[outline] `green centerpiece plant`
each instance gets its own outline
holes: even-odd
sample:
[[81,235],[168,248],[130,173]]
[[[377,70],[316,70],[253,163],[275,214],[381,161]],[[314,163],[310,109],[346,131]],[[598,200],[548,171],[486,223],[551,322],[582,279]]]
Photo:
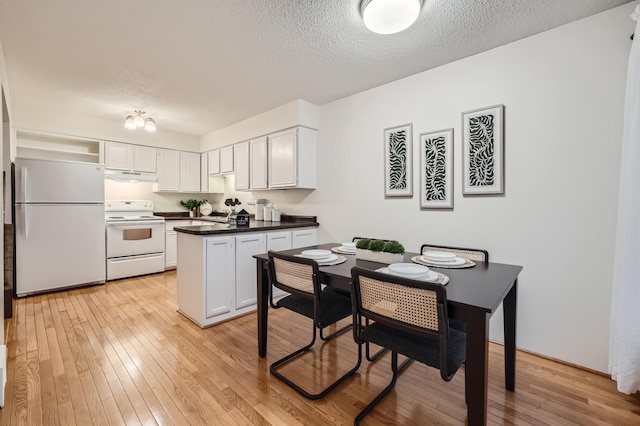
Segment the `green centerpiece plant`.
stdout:
[[359,239],[356,243],[356,258],[365,260],[369,260],[381,263],[385,263],[389,264],[393,263],[402,262],[404,258],[404,254],[405,250],[403,245],[397,241],[388,241],[376,239]]

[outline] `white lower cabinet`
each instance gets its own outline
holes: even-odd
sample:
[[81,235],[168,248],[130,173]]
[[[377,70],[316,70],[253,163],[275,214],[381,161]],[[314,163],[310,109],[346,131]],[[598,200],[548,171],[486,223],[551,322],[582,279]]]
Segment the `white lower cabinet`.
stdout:
[[250,306],[255,306],[257,302],[256,269],[256,261],[253,257],[254,255],[266,252],[266,235],[262,233],[258,234],[252,233],[236,236],[236,257],[235,261],[236,273],[236,310]]
[[172,230],[165,230],[165,270],[169,269],[173,269],[177,267],[177,232]]
[[317,244],[317,228],[311,229],[301,229],[292,231],[292,248],[297,248],[315,245]]
[[[275,232],[267,234],[267,251],[276,251],[287,250],[292,248],[292,231],[284,231],[282,232]],[[274,301],[284,297],[290,293],[288,293],[275,287],[272,287],[273,297]]]
[[[289,231],[281,231],[231,234],[227,236],[202,236],[177,232],[177,287],[179,311],[203,328],[214,324],[255,310],[257,302],[256,261],[252,256],[272,250],[283,250],[303,246],[294,244],[316,245],[317,230],[308,228]],[[281,297],[287,294],[283,292]]]

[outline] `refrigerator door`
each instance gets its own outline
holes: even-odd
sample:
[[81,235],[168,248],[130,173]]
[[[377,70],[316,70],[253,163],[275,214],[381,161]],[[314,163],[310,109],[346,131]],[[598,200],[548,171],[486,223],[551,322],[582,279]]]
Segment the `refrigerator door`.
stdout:
[[100,205],[56,205],[16,204],[15,230],[16,248],[16,294],[20,296],[85,284],[104,282],[106,277],[104,207]]
[[16,158],[15,163],[15,203],[104,203],[104,166],[96,164],[34,159]]

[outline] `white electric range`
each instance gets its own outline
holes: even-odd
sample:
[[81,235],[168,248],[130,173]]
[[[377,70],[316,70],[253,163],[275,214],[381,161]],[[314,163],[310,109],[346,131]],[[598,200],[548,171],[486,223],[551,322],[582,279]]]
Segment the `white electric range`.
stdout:
[[106,272],[107,280],[112,280],[164,271],[165,261],[165,218],[153,215],[153,202],[149,200],[105,200],[106,244],[107,249]]

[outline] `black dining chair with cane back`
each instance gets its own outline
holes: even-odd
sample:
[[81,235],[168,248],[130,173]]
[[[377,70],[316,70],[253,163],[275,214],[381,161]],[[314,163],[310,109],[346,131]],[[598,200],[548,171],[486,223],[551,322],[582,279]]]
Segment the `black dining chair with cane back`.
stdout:
[[[443,380],[450,381],[466,358],[466,333],[450,327],[447,312],[447,288],[440,284],[407,279],[354,266],[352,270],[352,297],[354,321],[354,336],[358,344],[370,342],[391,350],[392,380],[355,418],[355,426],[394,388],[398,374],[398,354],[402,354],[412,359],[438,369]],[[373,320],[369,325],[365,325],[363,318]]]
[[[448,246],[429,244],[423,244],[420,249],[420,254],[423,255],[428,252],[445,252],[453,254],[458,257],[475,262],[487,264],[489,261],[489,254],[487,250],[470,248]],[[451,319],[450,324],[452,327],[462,331],[466,331],[466,324],[464,321]]]
[[[286,308],[313,320],[313,330],[311,342],[303,347],[271,364],[270,369],[271,373],[309,399],[317,399],[322,398],[356,372],[361,364],[361,346],[358,347],[357,360],[355,366],[318,393],[310,393],[279,372],[278,368],[300,356],[312,348],[316,340],[318,329],[322,337],[322,330],[352,315],[352,306],[350,298],[327,289],[323,290],[319,278],[319,266],[314,260],[268,251],[269,267],[268,272],[271,285],[285,291],[290,294],[276,302],[276,308]],[[325,336],[323,340],[328,340],[339,335],[352,327],[351,323]]]
[[420,250],[420,254],[431,251],[441,252],[445,252],[454,254],[458,257],[476,262],[487,263],[489,262],[489,255],[488,251],[481,249],[466,248],[458,247],[446,246],[430,244],[423,244]]
[[[365,356],[368,361],[372,362],[374,361],[388,350],[384,348],[379,349],[375,354],[371,354],[370,343],[366,341],[365,346]],[[353,237],[352,242],[356,243],[360,240],[371,240],[374,238],[362,237]],[[369,320],[367,317],[366,321],[366,325],[369,325]],[[388,240],[383,240],[386,241]]]

